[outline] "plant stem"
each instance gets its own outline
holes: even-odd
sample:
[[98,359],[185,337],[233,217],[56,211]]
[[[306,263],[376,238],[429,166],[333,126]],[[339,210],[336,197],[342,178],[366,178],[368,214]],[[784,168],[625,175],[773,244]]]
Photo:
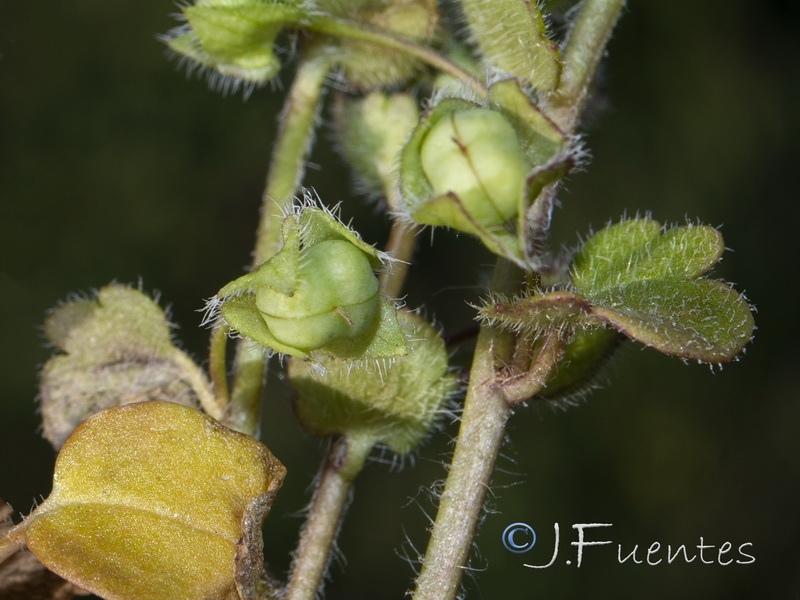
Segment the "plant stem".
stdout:
[[262,198],[261,215],[253,258],[253,267],[258,266],[272,256],[280,246],[280,223],[284,211],[293,201],[305,171],[305,161],[314,137],[314,126],[316,122],[324,88],[324,83],[333,65],[330,49],[324,46],[313,46],[300,63],[279,119],[279,126]]
[[554,373],[558,363],[563,357],[566,344],[559,331],[550,331],[544,338],[541,346],[532,363],[528,366],[523,374],[502,382],[502,388],[507,402],[512,408],[532,398],[542,390],[549,379]]
[[233,370],[234,370],[233,388],[230,399],[229,411],[225,419],[225,424],[233,429],[254,437],[259,436],[261,399],[267,366],[267,359],[264,348],[246,339],[241,339],[237,344]]
[[586,0],[571,30],[562,56],[563,68],[559,85],[545,109],[548,115],[565,131],[569,132],[574,130],[584,110],[591,84],[610,37],[626,0]]
[[229,327],[225,326],[221,326],[213,329],[211,333],[209,352],[209,372],[213,393],[220,402],[226,405],[230,402],[227,376],[226,355]]
[[391,298],[398,298],[401,294],[416,244],[416,237],[421,228],[414,225],[394,219],[385,251],[398,261],[392,263],[387,270],[380,274],[380,289],[381,293]]
[[[401,219],[393,217],[389,238],[385,251],[397,261],[380,275],[380,290],[382,294],[392,298],[400,297],[417,242],[417,234],[421,231],[420,227]],[[393,179],[384,180],[384,192],[390,211],[395,211],[401,206],[403,201],[399,191]]]
[[0,564],[23,548],[25,544],[26,534],[30,521],[26,520],[20,523],[6,532],[4,536],[0,537]]
[[475,78],[475,76],[441,54],[404,36],[363,23],[326,15],[313,17],[307,27],[310,30],[336,36],[345,37],[374,44],[389,49],[396,50],[420,60],[432,67],[450,75],[466,84],[481,96],[485,97],[488,93],[486,86]]
[[[453,600],[457,595],[462,577],[496,461],[504,436],[506,423],[511,411],[496,375],[496,365],[510,357],[514,340],[510,334],[490,327],[482,327],[478,337],[471,370],[469,386],[465,400],[457,442],[423,564],[413,600]],[[519,270],[503,259],[498,259],[493,284],[494,291],[505,293],[513,292],[517,281],[521,280]]]
[[[559,339],[546,340],[533,366],[531,375],[511,386],[512,398],[507,398],[497,378],[497,365],[510,363],[513,342],[507,335],[483,326],[478,338],[456,446],[413,600],[454,600],[458,594],[463,570],[468,561],[469,553],[504,434],[512,403],[517,403],[536,393],[557,362],[563,350]],[[625,0],[586,0],[571,33],[563,58],[564,64],[561,81],[547,108],[548,115],[568,134],[574,131],[585,106],[589,87]],[[522,279],[508,270],[508,266],[499,261],[495,271],[493,290],[503,293],[514,292],[513,282]]]
[[292,565],[291,572],[284,600],[314,600],[320,588],[330,560],[331,551],[346,508],[349,502],[352,483],[355,477],[362,468],[374,442],[371,438],[361,437],[341,438],[335,441],[331,446],[314,495],[309,512]]
[[223,420],[226,412],[226,405],[225,401],[215,395],[213,391],[210,383],[202,369],[186,354],[179,350],[177,350],[170,356],[181,370],[183,378],[189,384],[196,395],[203,409],[211,416],[218,420]]
[[[253,265],[258,266],[272,256],[280,248],[280,223],[282,215],[293,201],[305,169],[305,161],[313,139],[313,132],[321,102],[324,83],[333,63],[329,50],[323,46],[316,46],[310,49],[298,66],[295,77],[279,119],[279,126],[262,200],[261,214],[253,257]],[[256,436],[259,427],[261,398],[267,366],[266,354],[263,348],[246,340],[241,340],[237,345],[234,377],[228,421],[237,430]]]

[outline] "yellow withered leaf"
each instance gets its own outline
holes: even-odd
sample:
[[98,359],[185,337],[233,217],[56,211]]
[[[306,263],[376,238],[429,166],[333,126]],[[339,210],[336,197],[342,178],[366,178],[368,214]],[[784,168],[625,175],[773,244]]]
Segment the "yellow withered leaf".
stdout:
[[149,401],[102,411],[79,426],[65,443],[57,459],[52,493],[29,518],[25,543],[44,565],[64,578],[106,599],[132,600],[256,598],[256,586],[263,572],[261,525],[286,472],[282,464],[259,441],[228,429],[199,411],[169,402]]

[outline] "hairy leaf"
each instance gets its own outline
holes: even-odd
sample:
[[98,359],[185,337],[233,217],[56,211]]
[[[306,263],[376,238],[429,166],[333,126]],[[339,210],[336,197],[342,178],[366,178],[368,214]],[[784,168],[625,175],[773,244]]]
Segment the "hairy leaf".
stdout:
[[455,388],[456,381],[448,372],[448,358],[446,349],[436,330],[417,315],[403,311],[399,315],[410,336],[408,355],[382,365],[373,365],[365,369],[328,361],[322,363],[323,369],[306,361],[293,359],[289,366],[289,375],[295,395],[295,410],[303,426],[316,435],[343,434],[350,438],[367,438],[374,444],[384,444],[397,453],[405,453],[414,449],[429,430],[442,405]]
[[560,75],[559,53],[557,44],[548,38],[543,16],[536,0],[494,0],[490,2],[483,0],[464,0],[461,4],[469,22],[470,32],[480,48],[488,64],[528,81],[536,88],[543,91],[551,91],[557,86]]
[[729,361],[741,352],[754,332],[754,321],[748,304],[741,295],[724,283],[712,280],[646,280],[631,283],[605,298],[605,304],[598,303],[592,310],[593,315],[607,322],[627,336],[667,354],[704,362],[719,363]]
[[51,358],[44,367],[40,382],[42,412],[45,435],[55,448],[60,448],[66,438],[80,422],[98,411],[115,406],[146,400],[164,400],[197,407],[196,371],[190,368],[191,360],[173,344],[170,325],[162,308],[142,291],[120,285],[110,285],[99,290],[95,299],[80,299],[68,302],[54,309],[44,322],[47,339],[58,349],[64,352]]
[[596,233],[582,247],[573,260],[572,271],[572,280],[578,292],[590,297],[596,298],[633,282],[658,279],[696,278],[706,273],[718,262],[724,251],[724,245],[721,234],[715,229],[707,226],[688,226],[678,227],[662,232],[660,223],[650,219],[631,219],[608,227]]
[[720,232],[710,227],[690,225],[662,231],[659,223],[650,219],[632,219],[610,226],[591,237],[575,257],[572,268],[572,279],[577,292],[586,296],[593,305],[592,315],[610,324],[629,337],[668,354],[705,362],[726,362],[734,358],[744,347],[752,335],[754,323],[750,308],[745,299],[725,283],[702,278],[719,260],[725,248]]
[[631,338],[667,354],[699,361],[717,363],[730,361],[740,353],[751,337],[755,326],[750,307],[745,298],[723,282],[702,278],[718,261],[724,249],[722,237],[715,229],[703,226],[679,227],[663,232],[659,223],[650,219],[636,219],[621,222],[600,231],[586,242],[573,261],[571,273],[575,291],[542,293],[511,301],[501,298],[482,307],[478,316],[488,322],[529,334],[548,329],[578,329],[608,325]]

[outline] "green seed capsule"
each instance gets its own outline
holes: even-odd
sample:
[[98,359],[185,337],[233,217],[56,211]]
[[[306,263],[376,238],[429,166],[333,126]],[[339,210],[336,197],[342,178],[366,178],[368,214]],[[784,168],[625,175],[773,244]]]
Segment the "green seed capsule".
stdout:
[[488,109],[476,108],[457,110],[449,113],[434,124],[421,146],[421,162],[422,168],[436,195],[455,193],[473,220],[485,227],[497,227],[516,216],[531,165],[521,147],[514,128],[501,113]]
[[366,254],[349,242],[342,240],[329,240],[314,245],[303,254],[298,287],[292,293],[286,294],[272,288],[264,287],[256,291],[256,306],[261,313],[270,330],[277,340],[306,351],[319,348],[337,339],[354,337],[364,332],[373,322],[378,309],[379,285]]
[[462,97],[443,98],[425,114],[409,137],[400,157],[400,189],[408,218],[421,225],[442,226],[477,236],[488,249],[527,269],[535,263],[532,239],[538,235],[537,225],[551,210],[552,196],[542,194],[543,190],[563,177],[575,162],[575,145],[541,111],[514,79],[505,79],[492,84],[482,105]]
[[343,224],[331,212],[319,208],[308,198],[286,215],[281,227],[283,244],[280,250],[255,270],[225,285],[209,304],[211,320],[219,319],[236,332],[275,352],[314,361],[324,358],[350,361],[363,359],[396,358],[407,353],[407,340],[396,315],[397,310],[393,303],[381,297],[376,271],[382,267],[385,257]]

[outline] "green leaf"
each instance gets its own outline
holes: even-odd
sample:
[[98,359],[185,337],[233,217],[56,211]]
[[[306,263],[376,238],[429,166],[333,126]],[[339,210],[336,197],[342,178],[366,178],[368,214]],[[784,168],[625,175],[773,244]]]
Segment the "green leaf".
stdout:
[[572,267],[572,281],[579,292],[591,297],[596,297],[632,282],[654,279],[696,278],[708,272],[720,259],[725,249],[721,234],[715,228],[693,225],[673,228],[662,233],[660,223],[650,219],[631,219],[608,227],[593,235],[582,247],[574,259]]
[[659,223],[650,219],[633,219],[610,226],[591,237],[575,257],[572,267],[572,279],[577,292],[586,296],[592,304],[592,315],[610,324],[629,337],[668,354],[705,362],[726,362],[733,359],[744,347],[753,335],[754,323],[750,308],[744,297],[722,282],[698,278],[705,274],[718,262],[724,250],[724,243],[719,232],[711,227],[690,225],[662,231]]
[[198,411],[171,403],[145,402],[103,411],[82,424],[65,443],[57,459],[52,493],[26,521],[26,545],[44,565],[66,579],[104,598],[124,600],[161,600],[165,598],[196,598],[223,599],[254,598],[263,569],[261,525],[286,471],[269,450],[254,439],[228,429]]
[[548,38],[543,16],[536,0],[462,0],[461,5],[468,20],[471,34],[481,49],[487,64],[508,72],[530,83],[537,89],[545,92],[554,90],[558,83],[561,69],[557,44]]
[[306,10],[300,7],[299,3],[274,0],[267,2],[256,0],[235,1],[199,1],[193,6],[184,7],[183,12],[189,27],[176,29],[166,40],[170,48],[180,54],[228,77],[258,84],[263,83],[275,76],[280,68],[280,63],[273,50],[275,39],[284,28],[298,24],[306,17]]
[[166,400],[194,407],[205,389],[199,369],[172,341],[171,326],[162,308],[141,291],[120,285],[110,285],[99,290],[95,299],[80,299],[68,302],[54,309],[45,320],[45,333],[49,341],[59,350],[64,352],[53,357],[46,363],[40,379],[41,405],[45,437],[58,449],[78,424],[94,413],[113,406],[146,400]]
[[718,261],[724,249],[722,237],[715,229],[704,226],[684,226],[662,232],[660,223],[649,219],[628,220],[599,231],[586,242],[574,258],[571,273],[575,290],[536,294],[510,301],[500,298],[480,308],[479,317],[490,323],[531,335],[547,329],[573,330],[608,325],[625,335],[662,352],[686,359],[715,363],[727,362],[736,357],[750,340],[755,326],[750,306],[744,297],[724,282],[702,278]]
[[754,322],[749,306],[745,299],[726,284],[715,280],[694,280],[665,279],[632,282],[608,295],[591,310],[593,315],[607,322],[627,336],[662,352],[683,358],[712,363],[728,362],[741,352],[753,334]]

